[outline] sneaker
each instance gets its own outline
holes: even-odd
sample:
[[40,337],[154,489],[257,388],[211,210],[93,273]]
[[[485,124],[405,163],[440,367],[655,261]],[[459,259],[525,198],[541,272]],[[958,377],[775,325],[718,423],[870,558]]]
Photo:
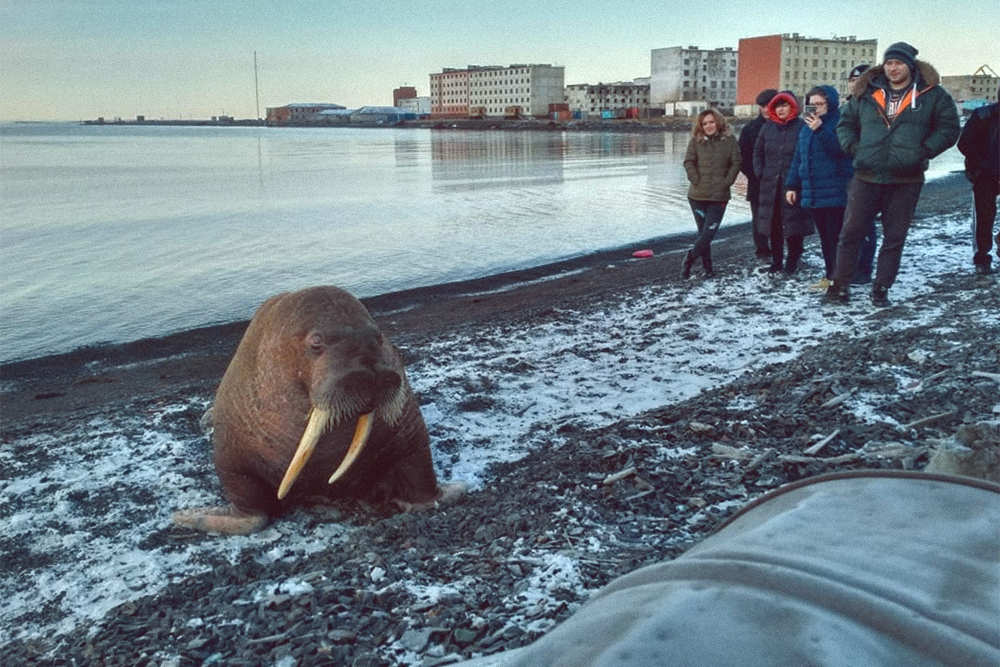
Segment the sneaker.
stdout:
[[813,291],[825,291],[832,285],[832,281],[825,277],[824,277],[815,283],[809,286],[809,289]]
[[872,288],[870,295],[871,302],[875,307],[880,308],[890,307],[891,303],[888,298],[888,288],[877,284],[875,284]]
[[685,254],[682,263],[682,268],[681,275],[682,279],[689,279],[691,275],[691,270],[695,259],[691,258],[690,251]]
[[994,273],[990,263],[984,263],[982,264],[975,264],[975,270],[977,275],[990,275]]
[[827,288],[822,297],[824,302],[841,304],[849,302],[849,288],[845,285],[839,285],[834,282]]

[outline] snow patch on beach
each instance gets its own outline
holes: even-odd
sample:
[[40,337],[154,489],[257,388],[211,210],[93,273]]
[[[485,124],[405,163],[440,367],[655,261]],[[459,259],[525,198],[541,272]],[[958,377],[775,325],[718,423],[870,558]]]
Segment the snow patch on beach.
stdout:
[[[444,335],[423,349],[407,374],[422,403],[440,476],[477,487],[489,481],[491,464],[516,459],[541,446],[558,446],[564,431],[606,424],[685,399],[753,369],[794,358],[832,334],[864,335],[926,324],[935,313],[906,306],[909,299],[934,291],[935,277],[969,269],[968,248],[951,240],[968,236],[965,214],[922,220],[911,230],[898,283],[889,294],[897,306],[884,312],[869,306],[862,288],[848,307],[822,307],[807,285],[819,277],[821,263],[817,247],[811,245],[802,277],[779,280],[750,271],[680,284],[653,285],[605,312],[563,312],[557,321],[530,327],[501,326],[475,335]],[[310,520],[298,512],[252,537],[215,537],[181,543],[171,536],[171,510],[222,503],[206,438],[196,424],[210,396],[125,414],[106,414],[81,425],[16,438],[0,446],[0,513],[4,526],[0,544],[4,565],[0,579],[0,644],[19,637],[48,635],[95,623],[114,606],[156,592],[170,582],[205,571],[218,561],[291,559],[335,545],[352,528]],[[522,601],[526,614],[556,587],[578,585],[571,564],[538,561],[539,580],[528,582]],[[874,398],[858,393],[846,401],[860,417],[875,419]],[[996,326],[985,313],[975,316],[985,326]],[[973,292],[957,298],[975,300]]]
[[[911,232],[899,280],[890,293],[897,307],[881,311],[868,304],[867,287],[856,288],[854,301],[847,307],[822,307],[819,293],[806,288],[821,270],[817,250],[809,251],[801,277],[783,280],[747,270],[743,275],[652,286],[613,309],[596,313],[565,312],[558,320],[526,329],[507,325],[469,335],[441,336],[408,371],[413,387],[424,403],[423,412],[436,447],[438,471],[445,477],[465,482],[475,489],[488,479],[490,464],[517,459],[543,445],[558,443],[562,430],[602,426],[645,411],[682,400],[729,381],[751,369],[792,359],[836,332],[864,336],[880,330],[905,330],[934,320],[940,309],[908,309],[905,302],[934,290],[935,277],[968,265],[968,249],[939,239],[945,231],[958,237],[961,216],[924,221]],[[974,291],[960,297],[975,300]]]

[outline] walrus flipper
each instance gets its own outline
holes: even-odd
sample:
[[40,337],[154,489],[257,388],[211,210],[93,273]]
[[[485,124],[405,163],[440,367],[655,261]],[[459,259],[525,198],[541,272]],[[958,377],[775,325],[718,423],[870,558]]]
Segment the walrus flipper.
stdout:
[[267,525],[269,517],[265,514],[254,514],[242,512],[231,505],[218,507],[208,507],[174,512],[172,519],[175,525],[185,527],[193,528],[200,531],[233,535],[248,535],[259,531]]

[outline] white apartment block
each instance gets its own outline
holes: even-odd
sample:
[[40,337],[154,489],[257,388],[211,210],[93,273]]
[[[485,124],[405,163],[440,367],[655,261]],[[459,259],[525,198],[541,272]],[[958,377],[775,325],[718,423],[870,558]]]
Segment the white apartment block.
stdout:
[[647,109],[650,105],[650,85],[648,79],[639,79],[632,82],[623,82],[591,84],[574,84],[566,86],[565,99],[570,111],[579,111],[585,116],[600,115],[601,111],[612,111],[631,108]]
[[441,73],[431,74],[431,111],[433,115],[472,116],[498,116],[513,115],[543,117],[549,114],[549,105],[564,103],[564,67],[545,64],[513,64],[509,66],[469,66],[464,70],[444,69]]
[[687,101],[704,100],[711,107],[731,112],[736,104],[738,53],[730,47],[707,50],[694,46],[655,49],[651,50],[650,106],[663,108],[665,104]]
[[782,36],[781,88],[791,90],[801,98],[813,87],[823,84],[835,87],[843,99],[848,93],[848,79],[850,71],[859,64],[873,65],[881,61],[877,53],[877,39],[857,40],[855,36],[820,39],[810,38],[795,34]]

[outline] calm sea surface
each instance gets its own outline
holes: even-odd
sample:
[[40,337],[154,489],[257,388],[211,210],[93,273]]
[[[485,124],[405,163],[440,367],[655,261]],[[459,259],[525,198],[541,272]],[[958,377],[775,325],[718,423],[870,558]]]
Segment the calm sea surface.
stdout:
[[[489,132],[371,129],[305,129],[50,125],[0,125],[0,361],[38,357],[101,342],[123,342],[209,324],[249,318],[264,299],[278,292],[319,284],[337,284],[361,297],[518,269],[692,229],[682,162],[688,134]],[[725,218],[730,224],[748,220],[750,209],[736,194]]]

